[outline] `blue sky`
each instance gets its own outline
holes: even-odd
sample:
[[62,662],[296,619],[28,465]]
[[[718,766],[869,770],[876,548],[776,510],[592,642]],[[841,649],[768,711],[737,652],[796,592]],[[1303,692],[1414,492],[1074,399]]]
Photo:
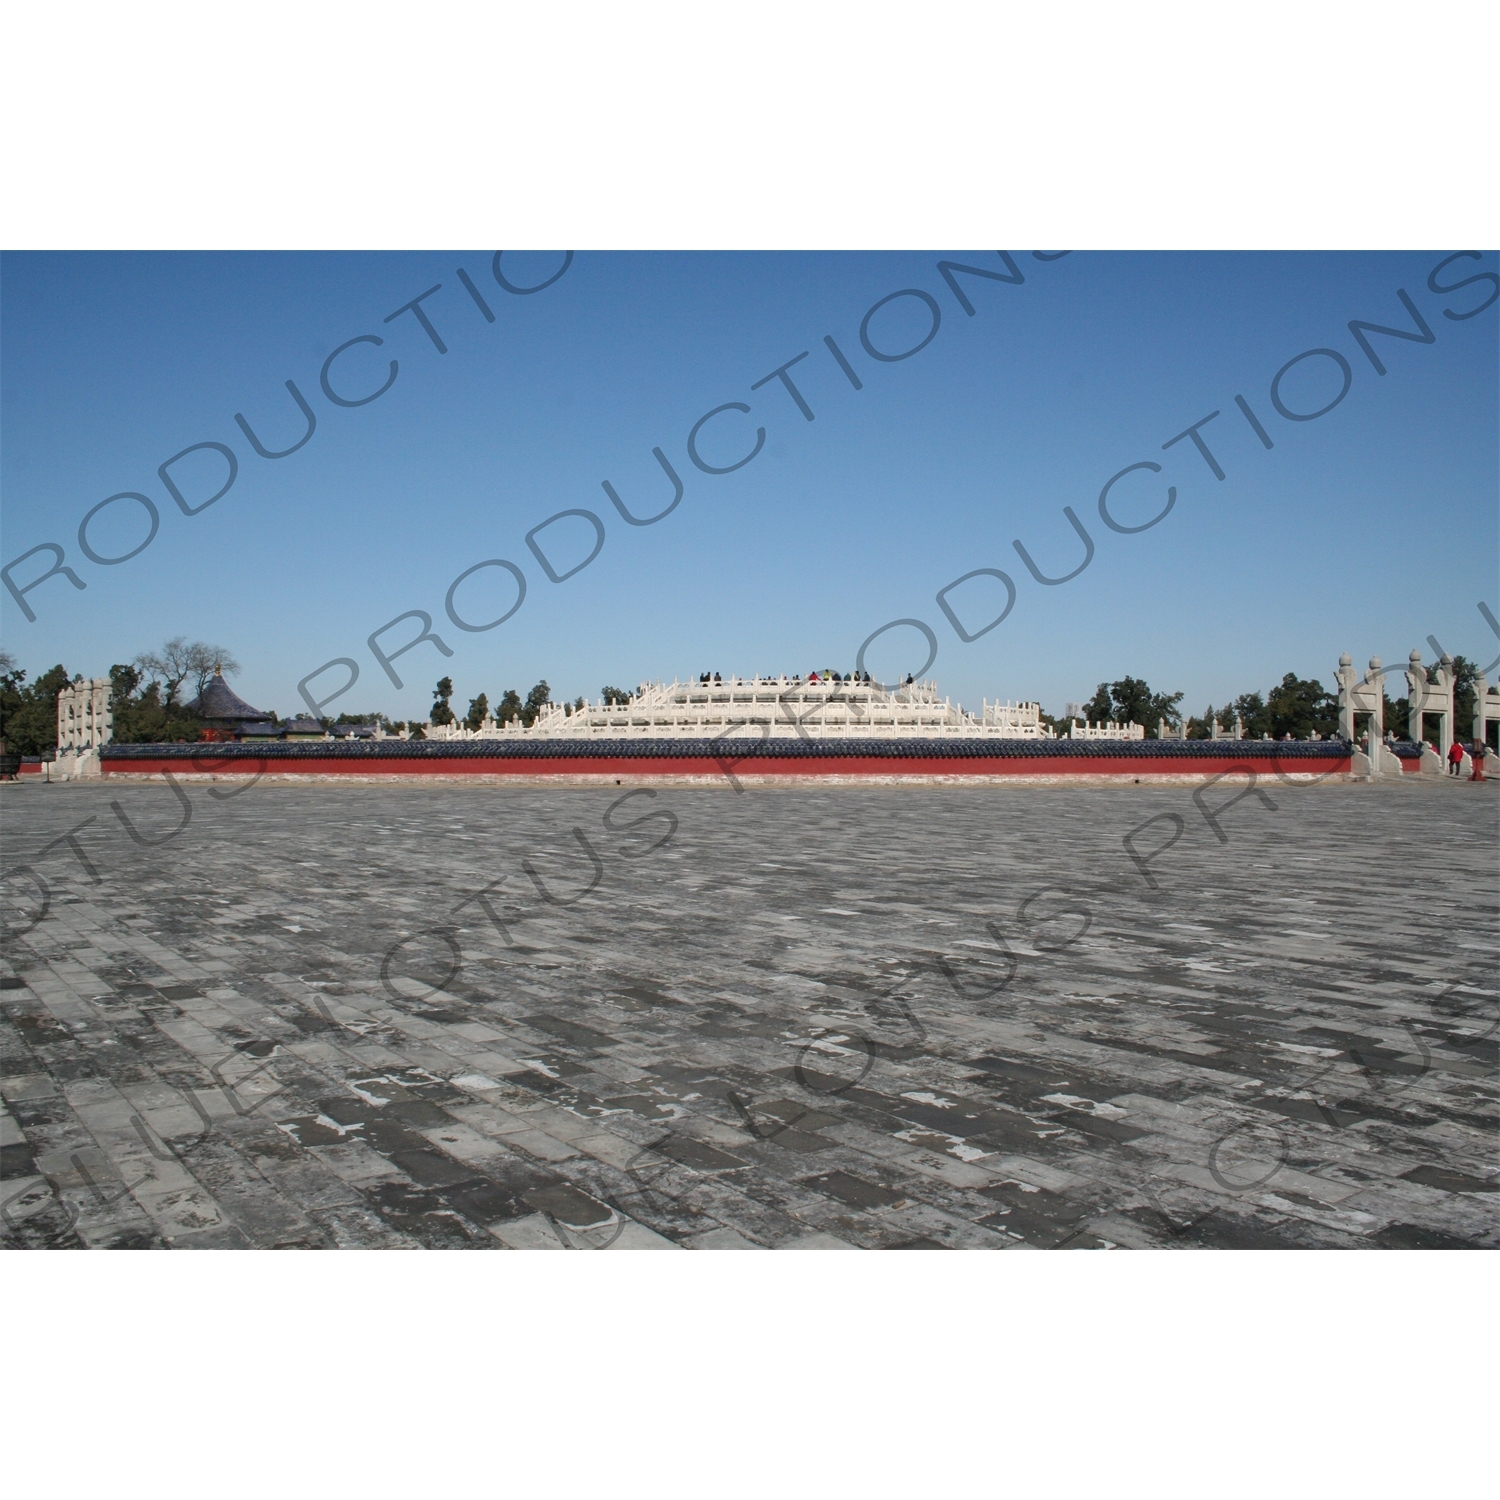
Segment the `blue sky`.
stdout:
[[[578,254],[549,288],[517,297],[494,280],[491,252],[7,254],[0,263],[0,536],[6,564],[45,541],[62,545],[86,590],[55,576],[26,595],[35,623],[3,591],[3,642],[33,673],[56,663],[93,676],[176,633],[223,643],[245,663],[235,688],[258,706],[297,712],[299,680],[337,656],[358,661],[359,682],[326,708],[426,718],[435,679],[452,675],[458,701],[547,678],[557,698],[661,676],[850,667],[864,638],[897,617],[925,620],[940,647],[930,674],[957,700],[1038,698],[1050,712],[1127,672],[1186,695],[1191,711],[1295,672],[1330,682],[1339,652],[1397,662],[1430,635],[1485,665],[1500,647],[1475,604],[1497,598],[1497,306],[1456,321],[1492,293],[1486,280],[1443,296],[1428,288],[1443,251],[1387,253],[1075,253],[1054,261],[1011,251],[1022,285],[959,275],[971,317],[937,269],[941,259],[1005,271],[996,252]],[[128,490],[151,498],[161,525],[149,548],[115,567],[92,564],[79,552],[78,525],[93,505]],[[465,568],[499,557],[525,573],[526,601],[495,630],[465,634],[443,612],[448,587]],[[1347,396],[1322,418],[1289,422],[1272,406],[1271,379],[1294,356],[1322,347],[1341,353],[1352,373]],[[924,291],[942,317],[933,339],[908,359],[877,361],[861,345],[861,320],[882,297]],[[222,500],[184,516],[156,473],[164,459],[206,440],[235,451],[239,478]],[[980,567],[1008,573],[1018,596],[1005,622],[964,644],[934,600],[939,589]],[[530,528],[569,508],[594,512],[606,533],[596,559],[554,585],[524,542]],[[366,644],[369,634],[408,610],[426,610],[453,657],[424,644],[396,659],[397,691]],[[907,295],[872,315],[870,341],[888,353],[911,347],[932,327],[928,303]],[[1292,369],[1279,392],[1290,411],[1314,411],[1341,389],[1338,364],[1319,354]],[[104,557],[129,551],[147,534],[144,508],[122,500],[91,522],[89,542]],[[491,568],[465,583],[456,604],[472,623],[495,617],[515,600],[509,573]],[[1351,318],[1411,329],[1403,288],[1436,337],[1431,345],[1370,335],[1387,373],[1379,376],[1348,328]],[[877,677],[920,667],[927,646],[914,630],[892,630],[869,649]],[[672,494],[651,449],[659,446],[685,485],[682,503],[657,525],[626,526],[600,487],[608,479],[638,516],[655,514]],[[1004,585],[984,575],[949,599],[971,634],[1005,603]],[[370,333],[336,362],[334,389],[362,395],[400,366],[386,394],[356,409],[333,405],[319,388],[322,362],[339,344]],[[1019,538],[1046,574],[1068,573],[1084,556],[1062,508],[1071,506],[1097,548],[1089,568],[1059,587],[1036,584],[1012,543]],[[594,530],[576,517],[539,537],[559,573],[588,554]],[[274,462],[257,456],[233,419],[240,411],[270,448],[286,447],[306,430],[285,381],[311,404],[318,427],[300,451]],[[1111,495],[1121,524],[1147,522],[1176,486],[1172,513],[1137,535],[1107,529],[1097,503],[1106,479],[1145,460]],[[222,484],[223,460],[199,451],[173,470],[190,502]],[[702,432],[700,457],[724,468],[766,433],[761,452],[732,474],[702,473],[686,450],[695,421],[732,401]],[[518,286],[547,279],[563,255],[540,253],[506,255],[501,268]],[[440,354],[412,314],[383,318],[439,282],[423,306],[448,349]],[[1227,477],[1218,480],[1190,440],[1161,445],[1217,409],[1201,432]],[[805,350],[790,374],[816,417],[809,423],[779,381],[751,386]],[[1489,253],[1446,266],[1440,285],[1498,269]],[[1268,452],[1234,404],[1242,393],[1275,444]],[[863,383],[856,391],[823,344],[832,336]],[[488,323],[455,275],[462,266],[495,315]],[[13,571],[21,586],[51,565],[41,553]],[[380,638],[390,652],[417,633],[409,620]],[[344,680],[335,670],[309,688],[320,699]]]

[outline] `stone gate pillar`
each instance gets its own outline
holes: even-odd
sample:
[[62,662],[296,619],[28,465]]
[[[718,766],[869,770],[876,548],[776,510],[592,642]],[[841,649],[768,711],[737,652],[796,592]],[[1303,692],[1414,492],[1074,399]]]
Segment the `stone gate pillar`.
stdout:
[[1422,665],[1420,652],[1414,648],[1411,652],[1406,673],[1409,694],[1408,736],[1419,745],[1425,742],[1423,715],[1438,716],[1440,723],[1437,753],[1444,762],[1455,737],[1455,673],[1451,656],[1445,654],[1434,671],[1432,681],[1428,681],[1428,673]]
[[1367,715],[1369,720],[1368,772],[1373,776],[1401,774],[1401,762],[1384,745],[1384,675],[1381,661],[1377,656],[1370,659],[1368,672],[1362,680],[1357,679],[1349,656],[1346,652],[1340,659],[1338,678],[1340,735],[1350,742],[1355,742],[1358,715]]
[[1353,704],[1353,692],[1358,680],[1353,668],[1351,656],[1346,652],[1340,656],[1336,679],[1338,686],[1339,736],[1348,743],[1355,742],[1355,714]]
[[1474,682],[1475,699],[1471,730],[1472,738],[1482,744],[1487,743],[1488,734],[1487,727],[1490,722],[1500,722],[1500,689],[1491,689],[1485,676],[1481,675]]
[[99,752],[112,738],[111,684],[109,679],[79,680],[62,689],[57,698],[57,758],[53,766],[60,779],[100,775]]

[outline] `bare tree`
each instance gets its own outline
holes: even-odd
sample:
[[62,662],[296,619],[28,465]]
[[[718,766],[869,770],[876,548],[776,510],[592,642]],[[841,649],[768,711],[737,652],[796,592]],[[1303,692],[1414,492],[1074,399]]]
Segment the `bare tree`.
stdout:
[[199,697],[217,669],[231,674],[241,670],[239,662],[224,648],[199,641],[189,644],[182,635],[167,641],[159,650],[140,653],[132,663],[152,680],[163,684],[162,702],[168,706],[176,703],[183,682],[192,677]]
[[208,683],[218,671],[230,676],[240,671],[242,667],[232,653],[222,646],[196,642],[187,647],[187,656],[190,673],[195,677],[197,694],[201,696]]
[[162,700],[165,705],[176,703],[178,690],[191,670],[187,657],[188,648],[184,636],[178,636],[167,641],[159,650],[140,653],[132,662],[152,681],[163,685]]

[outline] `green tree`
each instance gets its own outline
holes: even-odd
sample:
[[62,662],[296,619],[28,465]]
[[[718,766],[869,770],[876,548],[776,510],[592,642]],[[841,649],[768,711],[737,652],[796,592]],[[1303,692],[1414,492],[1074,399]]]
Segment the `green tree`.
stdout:
[[135,665],[116,664],[108,671],[111,682],[112,741],[119,743],[150,743],[197,742],[202,736],[202,725],[198,717],[174,701],[163,699],[162,682],[152,679],[141,689],[142,669]]
[[[1243,693],[1216,710],[1210,703],[1201,716],[1188,720],[1188,738],[1209,738],[1215,719],[1223,733],[1233,736],[1237,717],[1241,721],[1244,737],[1257,739],[1268,735],[1277,740],[1290,733],[1295,739],[1310,739],[1314,732],[1325,738],[1336,735],[1338,727],[1337,699],[1315,679],[1304,680],[1289,672],[1266,696],[1258,692]],[[1391,716],[1397,710],[1387,697],[1387,727],[1402,732],[1404,717],[1398,721]]]
[[1181,726],[1182,718],[1179,706],[1185,695],[1181,690],[1173,694],[1156,693],[1150,694],[1146,720],[1142,721],[1149,734],[1160,737],[1163,726]]
[[541,680],[530,691],[521,712],[522,723],[528,728],[535,722],[542,708],[550,702],[550,688],[546,680]]
[[435,725],[452,725],[455,721],[455,717],[449,705],[454,690],[451,678],[444,676],[436,685],[434,692],[434,702],[430,714],[430,722]]
[[623,706],[629,704],[632,695],[621,689],[611,686],[605,686],[602,690],[602,698],[605,706]]
[[57,696],[72,680],[64,667],[59,663],[27,687],[25,683],[26,672],[14,670],[4,678],[8,686],[4,694],[4,736],[9,754],[42,755],[56,750]]
[[1388,692],[1383,692],[1384,728],[1387,734],[1393,734],[1396,740],[1407,740],[1409,736],[1409,701],[1404,697],[1393,700]]
[[524,705],[517,691],[513,689],[507,689],[503,694],[495,716],[498,722],[503,725],[522,717]]
[[1093,698],[1083,707],[1086,721],[1093,723],[1139,724],[1151,735],[1157,734],[1162,724],[1177,725],[1182,721],[1178,706],[1185,694],[1153,693],[1145,680],[1127,676],[1112,683],[1099,683]]
[[1271,717],[1263,695],[1257,691],[1240,695],[1225,706],[1229,726],[1233,725],[1236,718],[1240,720],[1245,738],[1259,738],[1270,733]]
[[1109,684],[1100,682],[1094,695],[1084,707],[1084,717],[1087,722],[1098,724],[1110,722],[1112,717],[1112,705]]
[[24,753],[12,747],[12,742],[19,727],[14,721],[25,705],[24,688],[27,672],[17,667],[14,658],[7,652],[0,652],[0,715],[0,753]]
[[1318,679],[1303,680],[1287,672],[1279,685],[1271,690],[1266,701],[1266,711],[1269,718],[1268,732],[1277,740],[1290,733],[1296,739],[1310,739],[1314,732],[1325,738],[1336,734],[1338,725],[1337,700],[1324,689]]
[[1152,695],[1149,686],[1145,680],[1127,676],[1119,681],[1110,684],[1109,690],[1112,703],[1111,719],[1118,724],[1134,723],[1150,728],[1149,720],[1152,713]]
[[469,730],[477,732],[489,714],[489,702],[486,694],[481,692],[478,697],[470,701],[469,708],[464,720],[465,725]]

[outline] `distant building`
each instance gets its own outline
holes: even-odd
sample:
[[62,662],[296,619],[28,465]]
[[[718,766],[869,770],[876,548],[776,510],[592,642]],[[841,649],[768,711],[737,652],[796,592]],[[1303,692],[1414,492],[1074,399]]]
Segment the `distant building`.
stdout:
[[338,724],[326,726],[319,719],[301,716],[277,723],[268,722],[247,724],[237,738],[252,739],[272,739],[293,741],[331,738],[336,740],[351,739],[363,740],[387,738],[380,723]]
[[283,722],[275,732],[279,738],[293,740],[325,738],[327,733],[322,723],[317,719],[301,716]]
[[198,715],[208,729],[216,731],[219,737],[233,739],[277,733],[271,715],[253,707],[237,696],[223,679],[222,672],[216,667],[215,674],[196,698],[186,705],[187,711]]
[[429,739],[654,739],[743,737],[767,739],[1051,739],[1036,703],[983,702],[978,716],[939,696],[935,681],[887,685],[831,674],[811,674],[807,676],[701,677],[697,682],[642,683],[627,703],[545,704],[529,729],[514,719],[500,727],[488,718],[476,733],[459,724],[428,729]]

